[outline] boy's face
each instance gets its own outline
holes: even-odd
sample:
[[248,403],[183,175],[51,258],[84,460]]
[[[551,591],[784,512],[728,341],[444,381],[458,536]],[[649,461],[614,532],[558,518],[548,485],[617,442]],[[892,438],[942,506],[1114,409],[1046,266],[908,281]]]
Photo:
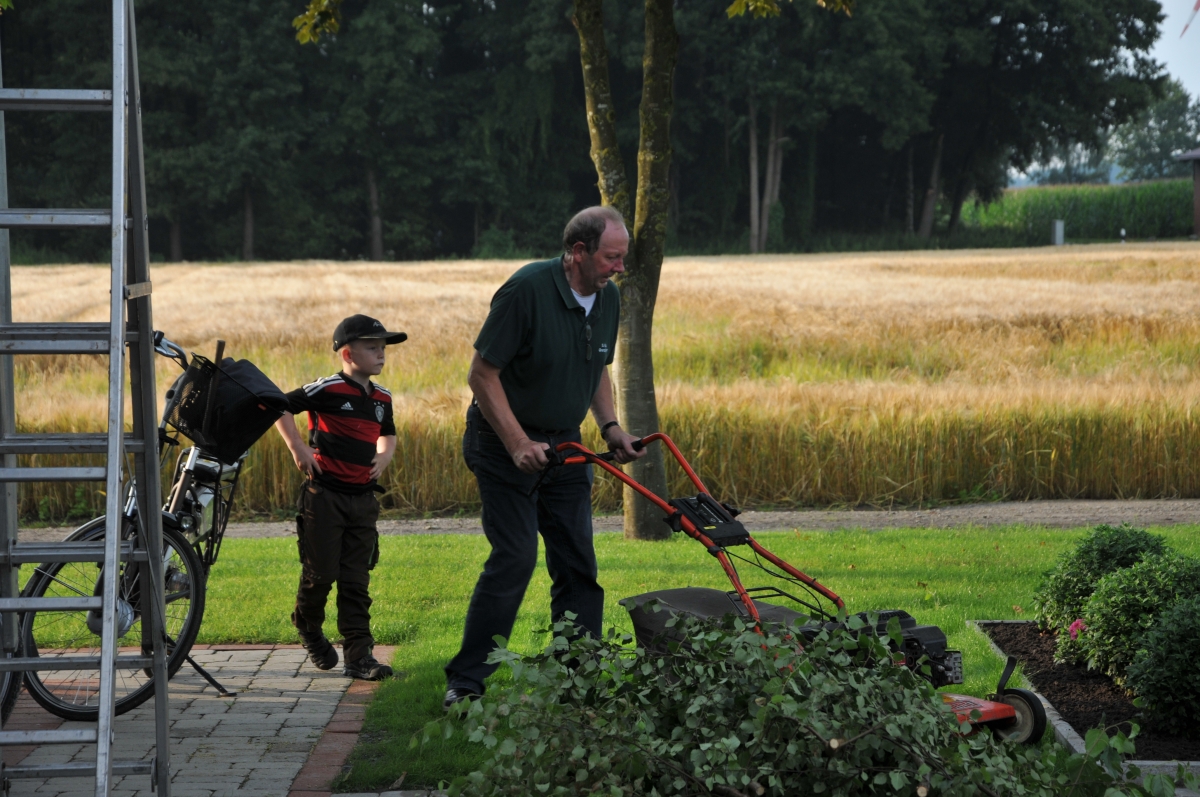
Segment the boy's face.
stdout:
[[385,363],[385,351],[386,345],[383,340],[375,339],[361,339],[353,341],[345,346],[340,351],[345,368],[351,375],[368,376],[374,376],[380,374]]

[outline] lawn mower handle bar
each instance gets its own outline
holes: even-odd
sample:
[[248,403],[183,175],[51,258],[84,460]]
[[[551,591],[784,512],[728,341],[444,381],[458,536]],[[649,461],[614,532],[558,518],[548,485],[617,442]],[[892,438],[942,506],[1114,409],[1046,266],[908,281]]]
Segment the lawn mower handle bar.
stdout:
[[[602,468],[655,505],[669,517],[679,515],[681,531],[704,545],[719,562],[735,588],[741,601],[757,625],[760,619],[757,608],[742,584],[724,548],[716,544],[673,505],[644,486],[613,464],[613,451],[598,455],[580,443],[570,441],[559,444],[554,450],[551,461],[543,475],[551,468],[560,465],[592,463]],[[763,547],[751,536],[747,535],[747,543],[754,552],[785,572],[791,577],[799,580],[832,602],[839,610],[844,608],[844,602],[838,595]],[[662,433],[654,433],[634,442],[633,447],[638,450],[653,442],[660,442],[667,447],[699,492],[711,495],[678,448],[668,436]]]

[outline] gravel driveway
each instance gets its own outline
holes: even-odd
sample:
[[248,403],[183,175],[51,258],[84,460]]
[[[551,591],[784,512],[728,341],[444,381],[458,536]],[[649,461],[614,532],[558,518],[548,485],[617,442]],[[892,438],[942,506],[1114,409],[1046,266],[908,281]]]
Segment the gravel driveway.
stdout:
[[[750,531],[789,529],[828,530],[855,528],[873,530],[916,527],[939,528],[962,526],[994,527],[1015,524],[1041,525],[1050,528],[1079,528],[1104,523],[1115,525],[1129,523],[1138,526],[1162,526],[1184,524],[1200,524],[1200,500],[1169,500],[1070,500],[988,503],[950,506],[931,509],[875,509],[772,511],[747,511],[739,517]],[[389,535],[429,534],[482,534],[479,517],[380,520],[379,532]],[[293,533],[294,524],[289,522],[230,523],[226,536],[234,538],[258,538],[286,536]],[[21,530],[21,541],[60,540],[70,529]],[[597,532],[619,532],[622,528],[621,516],[601,516],[594,519]]]

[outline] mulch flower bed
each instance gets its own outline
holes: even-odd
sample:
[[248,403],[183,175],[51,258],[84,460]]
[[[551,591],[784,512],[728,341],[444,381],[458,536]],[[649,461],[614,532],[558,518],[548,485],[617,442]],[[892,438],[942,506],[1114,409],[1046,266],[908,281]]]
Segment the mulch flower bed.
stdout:
[[1136,721],[1142,730],[1135,740],[1136,752],[1134,758],[1140,760],[1165,760],[1200,761],[1200,740],[1155,734],[1128,695],[1107,676],[1087,669],[1086,665],[1056,664],[1054,660],[1055,636],[1040,633],[1035,623],[980,623],[980,627],[1002,651],[1017,658],[1023,665],[1025,675],[1037,691],[1043,695],[1081,737],[1091,728],[1119,725],[1128,733],[1130,721]]

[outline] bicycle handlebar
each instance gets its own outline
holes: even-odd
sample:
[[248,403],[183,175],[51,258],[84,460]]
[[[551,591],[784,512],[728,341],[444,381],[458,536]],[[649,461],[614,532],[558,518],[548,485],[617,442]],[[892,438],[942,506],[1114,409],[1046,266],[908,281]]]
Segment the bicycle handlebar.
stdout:
[[165,334],[161,331],[154,331],[154,347],[156,352],[163,356],[178,362],[185,371],[188,366],[188,359],[184,350],[179,346],[170,340],[165,338]]

